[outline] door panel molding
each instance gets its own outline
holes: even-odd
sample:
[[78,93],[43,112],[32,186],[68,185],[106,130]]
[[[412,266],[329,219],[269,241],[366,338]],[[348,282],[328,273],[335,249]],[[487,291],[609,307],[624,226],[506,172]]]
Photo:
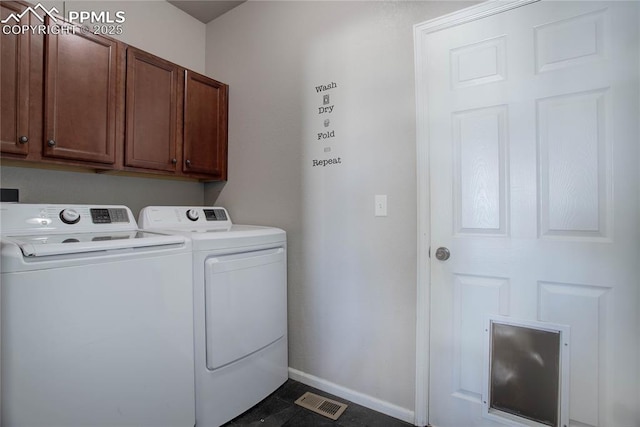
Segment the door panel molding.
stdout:
[[[640,340],[634,332],[640,310],[640,293],[637,288],[639,223],[637,119],[640,110],[638,56],[640,7],[634,2],[589,2],[515,1],[507,3],[488,2],[414,27],[416,77],[418,229],[415,425],[494,425],[490,409],[478,400],[479,374],[490,367],[474,358],[483,343],[480,318],[498,312],[525,321],[560,322],[571,328],[570,395],[560,402],[559,415],[581,425],[633,425],[640,413],[632,409],[640,399],[636,383],[640,373]],[[430,263],[430,246],[448,248],[453,257]]]
[[427,124],[427,113],[428,109],[426,96],[427,78],[424,54],[426,41],[425,37],[429,34],[494,15],[540,1],[541,0],[515,0],[507,1],[491,0],[414,26],[414,49],[416,85],[416,136],[418,233],[417,263],[416,360],[415,415],[414,425],[425,427],[428,423],[429,382],[430,284],[430,202],[429,138]]

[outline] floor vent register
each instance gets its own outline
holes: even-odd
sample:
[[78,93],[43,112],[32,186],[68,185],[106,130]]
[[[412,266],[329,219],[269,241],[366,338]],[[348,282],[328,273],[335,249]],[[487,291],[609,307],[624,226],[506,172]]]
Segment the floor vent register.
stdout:
[[313,393],[307,392],[296,400],[295,404],[310,410],[333,420],[337,420],[347,408],[347,405],[327,398],[322,397]]

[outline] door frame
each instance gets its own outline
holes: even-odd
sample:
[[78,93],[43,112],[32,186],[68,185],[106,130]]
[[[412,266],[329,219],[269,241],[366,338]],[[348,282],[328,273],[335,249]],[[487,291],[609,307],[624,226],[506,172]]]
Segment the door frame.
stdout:
[[417,221],[418,231],[417,246],[416,340],[415,397],[414,425],[419,426],[428,426],[429,414],[430,296],[431,285],[430,276],[430,221],[431,217],[429,156],[430,146],[427,118],[428,109],[426,60],[422,54],[426,46],[425,37],[431,33],[488,17],[542,0],[490,0],[422,23],[414,25],[414,49],[416,108],[416,150],[417,172]]

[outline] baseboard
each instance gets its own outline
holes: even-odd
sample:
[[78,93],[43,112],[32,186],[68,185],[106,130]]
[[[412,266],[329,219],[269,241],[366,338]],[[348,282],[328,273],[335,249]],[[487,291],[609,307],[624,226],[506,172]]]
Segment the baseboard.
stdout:
[[414,424],[415,415],[413,411],[362,393],[355,391],[320,378],[289,367],[289,378],[318,389],[350,401],[365,407],[401,420],[409,423]]

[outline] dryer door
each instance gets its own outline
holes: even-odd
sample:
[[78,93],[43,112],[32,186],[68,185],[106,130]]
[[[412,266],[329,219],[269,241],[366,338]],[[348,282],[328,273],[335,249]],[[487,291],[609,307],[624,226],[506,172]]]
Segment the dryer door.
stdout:
[[205,297],[207,368],[213,370],[229,364],[261,349],[285,336],[287,327],[286,262],[286,253],[283,247],[209,258],[206,262]]

